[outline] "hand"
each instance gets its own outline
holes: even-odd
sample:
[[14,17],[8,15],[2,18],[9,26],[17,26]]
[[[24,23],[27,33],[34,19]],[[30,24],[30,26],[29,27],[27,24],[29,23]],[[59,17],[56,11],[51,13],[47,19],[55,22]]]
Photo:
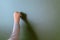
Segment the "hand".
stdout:
[[19,23],[20,21],[20,16],[21,16],[20,12],[14,12],[13,17],[14,15],[14,21],[15,23]]

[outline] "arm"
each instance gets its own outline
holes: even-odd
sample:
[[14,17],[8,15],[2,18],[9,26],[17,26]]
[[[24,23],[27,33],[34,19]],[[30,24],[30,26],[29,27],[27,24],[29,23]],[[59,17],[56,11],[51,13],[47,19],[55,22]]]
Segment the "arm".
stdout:
[[19,39],[20,27],[20,22],[19,24],[20,20],[20,15],[21,17],[20,12],[14,12],[14,16],[13,14],[14,18],[14,22],[13,29],[11,36],[8,40],[18,40]]

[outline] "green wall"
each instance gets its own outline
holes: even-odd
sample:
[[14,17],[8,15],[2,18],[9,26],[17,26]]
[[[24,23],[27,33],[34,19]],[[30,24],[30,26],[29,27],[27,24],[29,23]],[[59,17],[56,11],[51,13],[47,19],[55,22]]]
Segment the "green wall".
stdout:
[[[25,12],[27,14],[27,18],[28,18],[29,23],[30,23],[29,28],[27,26],[26,23],[24,21],[22,21],[22,18],[20,23],[21,23],[20,38],[21,40],[35,40],[36,39],[33,33],[35,33],[35,35],[37,35],[36,37],[38,38],[38,40],[60,40],[60,0],[0,0],[0,40],[7,40],[9,37],[12,31],[12,28],[13,28],[13,13],[14,11],[22,11],[22,12]],[[24,27],[23,25],[25,25]],[[33,29],[33,31],[32,30]],[[35,31],[33,32],[33,31]],[[32,36],[33,36],[33,37]]]

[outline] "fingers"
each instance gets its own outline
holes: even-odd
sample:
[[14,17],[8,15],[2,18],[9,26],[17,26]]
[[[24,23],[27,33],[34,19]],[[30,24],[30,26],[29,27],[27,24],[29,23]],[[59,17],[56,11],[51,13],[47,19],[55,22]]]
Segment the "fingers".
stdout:
[[13,17],[14,15],[14,22],[19,23],[21,14],[19,13],[21,12],[14,12]]
[[14,16],[22,16],[20,12],[14,12]]

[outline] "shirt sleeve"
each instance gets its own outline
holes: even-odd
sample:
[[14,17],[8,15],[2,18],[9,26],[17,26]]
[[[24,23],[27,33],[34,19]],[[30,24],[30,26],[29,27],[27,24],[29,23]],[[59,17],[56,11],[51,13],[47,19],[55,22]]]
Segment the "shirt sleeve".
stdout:
[[19,36],[20,28],[20,24],[16,23],[14,23],[13,30],[11,35],[9,39],[7,40],[18,40]]

